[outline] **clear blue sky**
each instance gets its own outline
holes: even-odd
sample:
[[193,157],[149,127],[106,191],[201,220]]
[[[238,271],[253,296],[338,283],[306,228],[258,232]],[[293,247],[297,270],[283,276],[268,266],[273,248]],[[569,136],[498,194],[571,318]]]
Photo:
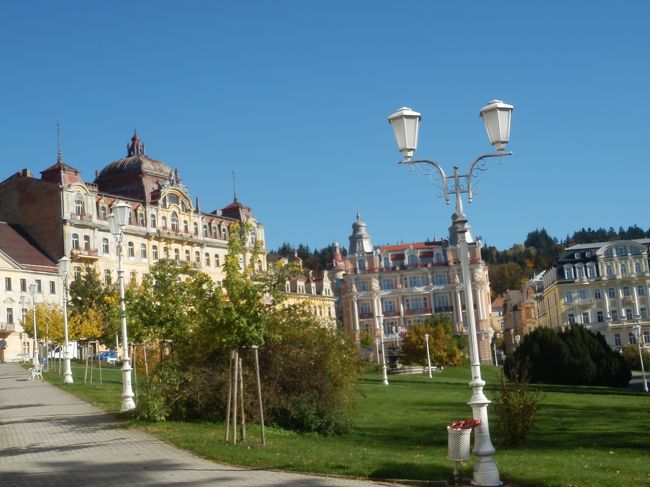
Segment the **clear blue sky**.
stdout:
[[409,106],[423,114],[418,157],[439,160],[450,171],[454,162],[464,168],[475,156],[490,150],[478,112],[485,103],[497,97],[514,105],[510,148],[515,155],[481,175],[474,203],[466,208],[474,232],[501,249],[523,241],[530,230],[543,227],[560,239],[582,227],[648,226],[650,107],[650,3],[645,1],[611,2],[588,1],[500,2],[440,1],[131,1],[5,1],[0,4],[0,180],[27,166],[38,173],[56,160],[56,120],[61,122],[64,159],[91,182],[96,170],[125,155],[125,146],[136,127],[150,155],[175,167],[205,211],[223,207],[232,201],[231,170],[236,170],[238,196],[265,225],[268,249],[286,242],[321,248],[336,238],[345,247],[358,209],[376,244],[406,242],[445,236],[451,212],[425,177],[396,164],[399,157],[387,118],[397,107]]

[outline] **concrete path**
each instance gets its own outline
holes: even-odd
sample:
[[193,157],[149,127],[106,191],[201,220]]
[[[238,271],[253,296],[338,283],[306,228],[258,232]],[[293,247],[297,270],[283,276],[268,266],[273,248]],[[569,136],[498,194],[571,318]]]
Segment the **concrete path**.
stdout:
[[107,487],[134,486],[205,486],[262,487],[270,486],[317,487],[368,487],[388,484],[258,470],[249,470],[213,463],[171,446],[164,442],[144,433],[123,429],[114,417],[47,383],[29,381],[27,371],[18,365],[3,363],[0,367],[0,486],[76,487],[89,485]]

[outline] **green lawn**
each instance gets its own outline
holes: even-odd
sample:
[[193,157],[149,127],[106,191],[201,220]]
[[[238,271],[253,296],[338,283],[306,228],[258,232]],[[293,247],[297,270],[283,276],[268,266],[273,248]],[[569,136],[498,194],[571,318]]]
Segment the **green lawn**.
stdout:
[[[448,369],[429,380],[426,376],[390,376],[390,386],[382,386],[379,375],[367,375],[360,384],[358,404],[353,416],[354,431],[342,437],[322,437],[310,434],[301,435],[273,428],[267,428],[267,448],[259,446],[259,429],[250,424],[248,429],[249,441],[235,447],[224,444],[224,428],[223,424],[170,422],[150,424],[132,421],[131,425],[147,431],[204,457],[236,465],[381,479],[443,480],[451,478],[453,465],[447,458],[447,425],[453,420],[472,416],[466,402],[470,399],[469,369]],[[495,427],[495,412],[490,408],[492,438],[497,450],[495,457],[502,479],[513,486],[628,486],[650,483],[650,395],[606,388],[542,386],[543,395],[540,419],[528,447],[509,448],[500,445]],[[97,369],[94,373],[95,385],[83,384],[83,366],[74,364],[75,384],[63,387],[106,410],[116,412],[120,405],[121,375],[118,368],[103,369],[103,385],[97,383]],[[491,399],[499,381],[497,368],[485,367],[483,374],[488,383],[486,394]],[[471,477],[472,462],[460,468],[462,477]],[[54,383],[62,383],[54,372],[45,376]]]

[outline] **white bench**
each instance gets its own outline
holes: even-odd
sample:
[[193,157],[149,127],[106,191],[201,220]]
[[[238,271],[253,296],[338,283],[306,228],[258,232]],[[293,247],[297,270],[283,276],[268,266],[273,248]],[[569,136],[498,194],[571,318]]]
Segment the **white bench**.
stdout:
[[43,381],[42,370],[43,365],[39,363],[39,364],[33,367],[28,369],[28,372],[30,375],[31,380],[34,382],[35,378],[40,378],[42,382]]

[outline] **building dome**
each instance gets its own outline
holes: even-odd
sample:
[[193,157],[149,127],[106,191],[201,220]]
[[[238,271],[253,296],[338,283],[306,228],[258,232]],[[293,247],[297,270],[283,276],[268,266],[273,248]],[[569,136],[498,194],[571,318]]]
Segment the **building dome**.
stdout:
[[356,221],[352,225],[353,232],[349,239],[349,253],[354,255],[355,254],[371,253],[373,251],[373,247],[371,237],[368,233],[366,224],[360,219],[360,215],[357,211]]
[[165,163],[161,161],[150,158],[145,155],[145,148],[136,131],[131,139],[131,144],[127,144],[127,157],[121,159],[113,162],[104,167],[99,173],[97,177],[98,180],[118,176],[136,173],[136,174],[143,173],[168,177],[172,172],[172,168]]

